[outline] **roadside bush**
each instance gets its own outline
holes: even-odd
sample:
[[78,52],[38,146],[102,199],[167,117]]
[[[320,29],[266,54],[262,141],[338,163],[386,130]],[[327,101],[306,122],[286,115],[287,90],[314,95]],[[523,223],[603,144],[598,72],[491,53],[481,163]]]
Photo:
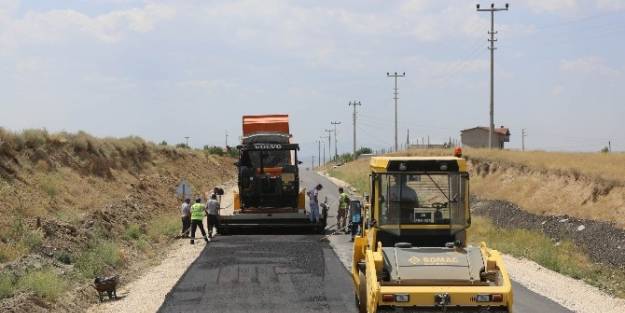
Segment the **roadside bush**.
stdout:
[[40,248],[43,242],[44,236],[43,232],[41,230],[37,229],[25,232],[21,240],[24,245],[31,251],[35,251]]
[[203,149],[208,153],[208,154],[213,155],[223,156],[225,153],[223,148],[216,146],[211,146],[205,145]]
[[50,269],[43,269],[29,272],[18,280],[18,288],[20,289],[32,291],[37,296],[53,301],[66,290],[68,284],[63,278],[55,273]]
[[15,288],[14,279],[11,274],[6,273],[2,273],[1,275],[0,273],[0,299],[11,297],[15,292]]
[[44,129],[25,129],[21,134],[24,141],[24,145],[29,148],[34,149],[43,146],[47,141],[48,136],[48,132]]
[[86,278],[91,279],[98,275],[102,275],[107,267],[111,267],[114,268],[121,265],[121,255],[118,246],[114,242],[108,241],[100,241],[95,243],[92,247],[78,256],[76,260],[75,266],[82,275]]
[[143,232],[138,224],[131,224],[129,225],[128,225],[125,231],[123,238],[126,240],[138,240],[143,234]]
[[360,149],[356,150],[355,155],[356,159],[357,157],[363,154],[369,154],[373,153],[373,150],[371,148],[367,147],[361,147]]
[[179,233],[181,225],[180,218],[177,214],[167,214],[166,215],[162,215],[155,218],[148,225],[147,230],[147,234],[150,239],[154,241],[158,241],[164,238],[171,238],[175,236]]
[[0,242],[0,263],[12,261],[20,257],[29,251],[24,247],[22,243],[18,242],[17,243],[12,241],[7,243]]

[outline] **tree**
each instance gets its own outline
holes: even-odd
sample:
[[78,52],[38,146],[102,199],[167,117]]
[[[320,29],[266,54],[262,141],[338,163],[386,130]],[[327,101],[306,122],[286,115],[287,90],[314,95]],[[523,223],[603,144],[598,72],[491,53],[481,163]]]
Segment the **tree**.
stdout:
[[208,154],[213,155],[223,156],[224,155],[224,151],[223,148],[216,146],[211,146],[205,145],[203,148]]
[[355,158],[359,158],[357,157],[363,154],[369,154],[373,153],[373,150],[371,148],[367,147],[362,147],[356,151],[355,154]]

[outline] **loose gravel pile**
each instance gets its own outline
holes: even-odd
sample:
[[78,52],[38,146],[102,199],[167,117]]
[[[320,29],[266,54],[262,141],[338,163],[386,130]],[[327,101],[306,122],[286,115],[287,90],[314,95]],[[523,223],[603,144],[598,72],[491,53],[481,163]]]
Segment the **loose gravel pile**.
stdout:
[[618,228],[613,224],[598,221],[579,219],[567,216],[545,216],[528,213],[512,203],[499,200],[482,200],[474,199],[471,205],[474,214],[489,217],[496,226],[508,228],[519,228],[540,231],[556,242],[563,240],[569,240],[586,251],[593,262],[614,266],[625,270],[625,230]]

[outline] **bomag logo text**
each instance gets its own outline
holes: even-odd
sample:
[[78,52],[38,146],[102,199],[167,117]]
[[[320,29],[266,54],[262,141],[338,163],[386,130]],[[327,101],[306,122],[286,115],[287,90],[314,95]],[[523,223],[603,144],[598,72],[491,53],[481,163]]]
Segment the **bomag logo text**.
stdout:
[[459,260],[455,257],[423,257],[422,259],[424,263],[446,264],[453,263],[457,263],[458,261]]

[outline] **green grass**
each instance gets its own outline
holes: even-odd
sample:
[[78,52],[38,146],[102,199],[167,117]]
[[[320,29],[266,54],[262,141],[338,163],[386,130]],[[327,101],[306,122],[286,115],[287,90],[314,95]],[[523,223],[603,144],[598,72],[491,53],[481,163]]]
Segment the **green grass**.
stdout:
[[75,266],[79,273],[86,278],[91,279],[97,276],[102,275],[107,268],[115,268],[122,264],[122,260],[119,248],[116,243],[109,241],[99,241],[92,244],[91,248],[81,253],[76,259]]
[[158,241],[176,236],[180,232],[181,228],[181,224],[180,217],[176,214],[166,214],[155,218],[148,224],[147,229],[147,234],[150,239],[154,241]]
[[367,191],[369,187],[369,160],[364,159],[362,160],[358,160],[353,162],[347,163],[340,167],[328,169],[328,175],[335,177],[344,181],[348,183],[355,188],[361,193]]
[[143,232],[141,228],[138,224],[131,224],[126,227],[123,237],[126,240],[136,240],[140,239],[143,235]]
[[547,268],[576,279],[580,279],[586,282],[609,292],[621,298],[625,298],[625,271],[604,265],[593,263],[586,254],[569,241],[563,241],[557,244],[540,232],[521,229],[504,229],[494,226],[489,219],[484,217],[474,217],[472,225],[469,231],[469,241],[475,244],[484,241],[490,247],[516,257],[529,259]]
[[56,273],[55,273],[50,269],[41,269],[43,270],[30,271],[18,280],[17,285],[19,289],[31,291],[36,295],[42,298],[50,300],[56,300],[60,295],[66,291],[68,284],[66,280]]
[[38,229],[34,230],[26,230],[21,223],[21,221],[14,223],[13,227],[16,227],[8,233],[12,233],[5,240],[6,242],[0,241],[0,262],[8,262],[16,259],[30,252],[35,252],[43,245],[44,235],[42,231]]
[[1,275],[0,273],[0,299],[11,297],[15,292],[16,286],[15,288],[15,283],[14,279],[11,274],[6,273],[2,273]]
[[21,240],[24,245],[27,249],[31,251],[35,251],[39,249],[42,245],[43,244],[44,236],[43,232],[39,229],[34,230],[28,231],[24,233]]

